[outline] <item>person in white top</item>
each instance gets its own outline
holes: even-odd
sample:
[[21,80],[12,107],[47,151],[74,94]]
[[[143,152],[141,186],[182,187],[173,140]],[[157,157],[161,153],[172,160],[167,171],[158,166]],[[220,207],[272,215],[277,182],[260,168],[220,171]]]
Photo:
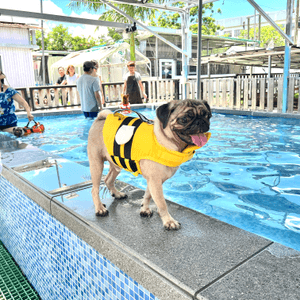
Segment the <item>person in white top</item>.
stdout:
[[75,73],[75,67],[73,65],[69,65],[66,72],[67,75],[66,76],[67,85],[75,85],[78,78],[79,78],[78,74]]
[[[79,77],[79,75],[75,73],[75,67],[72,65],[70,65],[67,67],[65,84],[70,85],[76,85],[77,80]],[[75,98],[75,90],[72,88],[68,88],[68,94],[67,99],[69,103],[69,100],[72,105]]]

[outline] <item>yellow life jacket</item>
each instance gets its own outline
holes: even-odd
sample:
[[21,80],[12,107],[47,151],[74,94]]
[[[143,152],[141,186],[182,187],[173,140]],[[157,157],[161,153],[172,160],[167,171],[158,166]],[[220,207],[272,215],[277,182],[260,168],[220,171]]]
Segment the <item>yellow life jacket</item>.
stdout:
[[[103,130],[103,134],[104,142],[113,162],[118,166],[132,173],[136,176],[142,174],[139,163],[141,159],[147,159],[171,167],[176,167],[192,158],[197,149],[202,148],[195,145],[189,145],[181,152],[170,150],[159,144],[154,134],[154,125],[144,122],[139,118],[134,118],[129,116],[125,116],[119,113],[115,113],[107,116]],[[122,140],[123,131],[121,130],[127,127],[131,127],[132,134],[129,140],[122,144],[118,143],[116,139],[116,134],[118,133]],[[211,133],[205,133],[208,141],[210,139]]]

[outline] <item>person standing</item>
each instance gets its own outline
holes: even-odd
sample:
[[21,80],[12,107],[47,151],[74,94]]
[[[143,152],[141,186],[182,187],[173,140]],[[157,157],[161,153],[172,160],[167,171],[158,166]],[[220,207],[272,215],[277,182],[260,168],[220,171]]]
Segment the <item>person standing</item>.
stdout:
[[[73,65],[69,65],[67,68],[66,75],[66,84],[69,85],[76,85],[76,83],[79,77],[78,74],[75,73],[75,68]],[[67,100],[70,101],[70,102],[72,105],[75,97],[74,89],[71,87],[66,89],[68,90],[68,92],[67,96]]]
[[86,61],[83,65],[84,74],[78,79],[76,83],[80,98],[81,102],[81,109],[83,113],[86,118],[96,118],[99,111],[99,106],[102,111],[102,106],[100,94],[100,88],[99,79],[91,75],[96,68],[95,67],[92,61]]
[[12,88],[7,85],[4,85],[4,79],[6,77],[0,70],[0,131],[8,132],[13,134],[18,137],[24,135],[24,131],[22,127],[17,127],[17,123],[18,119],[15,113],[15,109],[14,100],[21,106],[23,106],[27,114],[28,121],[32,121],[34,118],[30,111],[30,107],[26,101],[26,100],[22,98],[16,90]]
[[129,100],[130,104],[139,104],[143,103],[141,95],[141,91],[145,99],[148,97],[145,93],[144,88],[142,84],[141,77],[140,73],[136,72],[135,69],[135,62],[131,61],[130,60],[127,64],[127,65],[129,72],[126,73],[124,77],[125,81],[124,82],[123,94],[129,94]]
[[78,78],[79,78],[78,74],[75,73],[75,67],[73,65],[69,65],[66,72],[67,75],[66,76],[67,85],[72,85],[76,84]]
[[56,84],[57,85],[66,85],[67,83],[66,79],[65,70],[63,67],[59,67],[58,70],[60,76],[57,81]]
[[97,73],[99,66],[97,61],[96,60],[92,60],[90,61],[94,64],[94,68],[93,71],[92,76],[95,77],[99,78],[100,92],[100,94],[102,99],[102,103],[104,106],[105,102],[105,101],[103,89],[101,76],[97,74]]

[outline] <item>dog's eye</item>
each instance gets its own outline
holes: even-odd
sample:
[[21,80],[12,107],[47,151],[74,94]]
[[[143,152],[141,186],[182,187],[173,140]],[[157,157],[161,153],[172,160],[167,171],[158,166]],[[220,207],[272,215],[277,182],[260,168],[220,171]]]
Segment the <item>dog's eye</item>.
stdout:
[[183,117],[178,119],[178,123],[182,124],[186,124],[188,121],[186,117]]

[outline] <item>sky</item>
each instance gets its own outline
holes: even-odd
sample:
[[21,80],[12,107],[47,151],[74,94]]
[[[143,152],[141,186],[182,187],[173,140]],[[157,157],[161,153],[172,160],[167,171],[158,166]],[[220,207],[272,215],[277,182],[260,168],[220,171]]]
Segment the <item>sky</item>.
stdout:
[[[220,8],[223,14],[214,14],[214,19],[223,19],[237,17],[241,16],[254,15],[254,7],[246,0],[221,0],[214,2],[214,9]],[[271,12],[275,11],[284,10],[287,8],[287,0],[256,0],[255,2],[266,12]]]
[[[249,15],[254,15],[254,9],[247,0],[219,0],[214,3],[214,8],[216,12],[219,7],[223,13],[220,14],[216,13],[212,15],[216,20]],[[99,12],[98,14],[88,11],[87,9],[73,10],[68,7],[68,5],[72,0],[43,0],[43,13],[53,14],[92,19],[99,19]],[[4,9],[15,9],[34,12],[40,12],[41,5],[39,0],[0,0],[0,7]],[[89,25],[80,25],[63,23],[63,25],[69,29],[69,33],[78,36],[88,36],[90,35],[96,37],[107,33],[107,28],[102,27],[95,33],[95,26]],[[287,5],[287,0],[256,0],[256,2],[264,11],[268,12],[281,10],[285,10]],[[53,27],[57,26],[60,23],[49,21],[44,22],[44,27],[46,31],[51,31]],[[11,17],[1,15],[0,20],[7,21],[11,21]],[[24,22],[28,23],[29,19],[14,19],[14,21]],[[33,23],[38,21],[32,20]]]

